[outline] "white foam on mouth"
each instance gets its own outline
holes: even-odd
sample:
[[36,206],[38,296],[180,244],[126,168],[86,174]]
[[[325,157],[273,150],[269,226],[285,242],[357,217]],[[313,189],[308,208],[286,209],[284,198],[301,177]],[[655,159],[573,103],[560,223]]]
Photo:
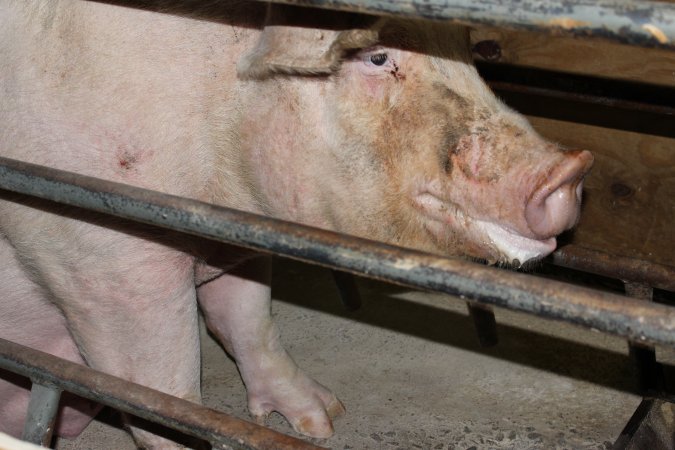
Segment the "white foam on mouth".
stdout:
[[483,244],[487,247],[491,247],[491,252],[498,252],[502,255],[501,261],[511,263],[517,266],[521,266],[529,260],[542,258],[555,250],[557,243],[555,237],[544,240],[538,240],[525,237],[501,225],[489,221],[479,220],[464,215],[458,207],[450,202],[445,201],[428,191],[425,191],[415,197],[416,204],[425,214],[430,221],[428,227],[435,234],[441,236],[443,232],[443,228],[447,226],[450,216],[456,222],[462,222],[467,229],[473,228],[473,233],[479,233],[478,239],[486,239],[490,241]]
[[529,260],[541,258],[555,250],[556,246],[556,238],[551,238],[541,241],[527,238],[512,232],[502,226],[491,222],[481,221],[476,221],[477,227],[487,235],[497,249],[511,261],[518,260],[521,265]]

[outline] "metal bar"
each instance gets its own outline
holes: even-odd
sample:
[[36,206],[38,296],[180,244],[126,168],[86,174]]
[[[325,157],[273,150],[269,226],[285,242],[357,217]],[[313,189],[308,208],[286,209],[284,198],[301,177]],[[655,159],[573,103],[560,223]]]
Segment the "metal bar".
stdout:
[[356,311],[361,307],[362,303],[361,297],[354,276],[350,273],[344,272],[337,270],[331,270],[335,282],[338,289],[343,306],[349,311]]
[[55,423],[61,394],[61,390],[51,385],[45,385],[33,381],[27,414],[21,439],[32,443],[46,447],[50,446]]
[[601,251],[589,249],[575,245],[567,245],[555,251],[549,259],[556,265],[631,282],[643,283],[653,287],[670,291],[675,291],[675,267],[667,266],[633,258],[614,255]]
[[0,368],[28,377],[41,384],[49,384],[64,390],[133,415],[168,427],[191,436],[206,440],[219,448],[275,450],[316,449],[321,448],[303,441],[197,404],[133,383],[118,378],[0,338]]
[[[629,349],[629,353],[635,365],[637,373],[637,379],[639,391],[644,395],[647,393],[656,393],[663,390],[663,380],[662,369],[656,360],[656,352],[654,346],[629,341],[628,345]],[[653,288],[646,284],[631,282],[624,282],[626,295],[644,301],[649,302],[653,301]]]
[[473,302],[467,302],[467,306],[471,317],[472,317],[479,340],[480,346],[485,348],[495,346],[498,344],[498,335],[496,325],[496,319],[492,308],[488,306]]
[[617,295],[494,268],[458,259],[452,259],[248,213],[206,203],[0,157],[0,188],[84,208],[240,246],[271,253],[417,288],[458,295],[466,299],[569,322],[626,337],[633,340],[675,346],[675,308],[640,301]]
[[662,388],[662,369],[660,365],[656,360],[656,354],[654,346],[648,345],[644,345],[637,343],[629,342],[629,355],[633,362],[636,372],[637,392],[643,395],[658,393]]
[[449,21],[471,25],[485,25],[542,31],[561,32],[583,36],[595,36],[635,45],[675,48],[675,4],[657,1],[613,0],[570,0],[562,1],[544,0],[536,1],[504,0],[272,0],[276,3],[289,4],[355,12]]

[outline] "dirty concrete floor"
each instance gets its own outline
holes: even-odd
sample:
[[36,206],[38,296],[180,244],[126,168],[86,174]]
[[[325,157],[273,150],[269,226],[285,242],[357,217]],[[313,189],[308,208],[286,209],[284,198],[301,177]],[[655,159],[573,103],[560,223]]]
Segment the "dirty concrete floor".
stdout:
[[[302,368],[337,394],[347,407],[347,415],[335,422],[336,436],[314,443],[337,449],[604,449],[614,442],[641,399],[634,393],[634,373],[626,351],[625,341],[568,325],[497,309],[500,345],[487,349],[480,348],[463,300],[438,294],[425,294],[365,279],[358,280],[364,306],[356,312],[346,312],[341,305],[330,271],[278,258],[275,268],[273,309],[286,347]],[[245,391],[233,363],[210,337],[203,333],[203,397],[206,405],[246,419]],[[80,449],[121,450],[135,448],[131,439],[115,424],[117,415],[109,413],[90,425],[78,439],[57,441],[58,450]],[[272,415],[268,425],[287,434],[295,434],[280,416]]]

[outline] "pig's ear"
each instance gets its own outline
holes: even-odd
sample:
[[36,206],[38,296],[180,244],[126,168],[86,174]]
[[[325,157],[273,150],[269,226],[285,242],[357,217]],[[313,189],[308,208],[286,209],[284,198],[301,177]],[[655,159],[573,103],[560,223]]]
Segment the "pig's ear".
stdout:
[[313,12],[312,17],[308,15],[307,10],[300,8],[269,4],[265,26],[256,47],[241,58],[237,65],[237,73],[241,79],[264,79],[278,74],[295,75],[329,75],[337,70],[345,53],[350,50],[370,47],[377,43],[378,33],[375,29],[359,28],[348,29],[346,15],[332,12],[332,20],[317,20],[316,15],[329,17],[327,12]]

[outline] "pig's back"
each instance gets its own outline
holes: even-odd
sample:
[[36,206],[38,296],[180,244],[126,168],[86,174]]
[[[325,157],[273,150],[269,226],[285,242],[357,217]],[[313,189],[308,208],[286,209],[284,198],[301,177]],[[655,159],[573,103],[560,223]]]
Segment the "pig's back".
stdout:
[[221,20],[191,19],[179,14],[158,13],[95,2],[11,2],[3,2],[0,18],[0,84],[3,89],[0,127],[1,155],[180,195],[205,199],[210,199],[209,187],[218,163],[222,168],[223,160],[217,157],[217,146],[227,144],[221,137],[237,119],[236,77],[234,67],[240,53],[258,33],[254,28],[223,24]]

